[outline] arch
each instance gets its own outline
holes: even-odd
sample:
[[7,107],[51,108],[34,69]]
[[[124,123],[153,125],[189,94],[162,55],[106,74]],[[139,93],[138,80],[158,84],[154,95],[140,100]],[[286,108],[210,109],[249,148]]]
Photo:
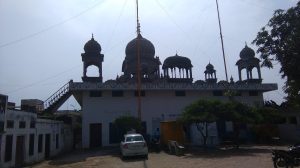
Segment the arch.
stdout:
[[98,66],[91,64],[92,65],[88,65],[86,68],[86,76],[89,77],[98,77],[99,75],[99,70],[100,70]]
[[246,68],[244,68],[240,70],[241,76],[241,80],[240,78],[241,82],[244,78],[244,80],[247,79],[247,72]]
[[257,67],[253,67],[251,71],[252,71],[252,79],[259,79],[259,72]]
[[260,67],[253,67],[252,70],[252,75],[253,79],[261,79],[260,72],[261,74],[260,69]]
[[101,47],[99,43],[95,40],[94,41],[93,35],[91,39],[85,44],[84,49],[85,52],[81,54],[83,65],[83,74],[82,78],[83,82],[101,82],[102,84],[102,64],[104,56],[105,55],[101,54]]

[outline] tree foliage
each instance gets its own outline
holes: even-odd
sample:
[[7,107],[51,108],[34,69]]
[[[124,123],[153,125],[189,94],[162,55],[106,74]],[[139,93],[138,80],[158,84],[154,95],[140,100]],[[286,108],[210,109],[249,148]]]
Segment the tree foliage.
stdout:
[[[190,123],[194,123],[203,138],[203,146],[205,147],[209,133],[208,135],[207,124],[220,120],[231,121],[235,123],[253,123],[258,122],[262,120],[260,115],[252,108],[248,106],[238,102],[232,102],[232,101],[225,103],[219,101],[213,100],[198,100],[185,108],[181,119],[185,122]],[[238,136],[238,127],[237,130],[237,138]]]
[[283,79],[285,76],[287,80],[285,84],[285,92],[288,93],[288,100],[294,102],[299,102],[300,98],[300,59],[300,2],[298,2],[296,6],[291,8],[286,11],[280,9],[275,11],[273,17],[271,18],[266,26],[262,28],[253,42],[253,43],[257,45],[258,47],[257,53],[260,53],[260,56],[263,61],[261,65],[269,68],[273,68],[273,63],[278,61],[281,65],[280,74],[281,72]]
[[203,146],[206,147],[208,135],[208,124],[217,121],[217,112],[221,110],[220,109],[222,105],[219,101],[214,101],[198,100],[185,108],[181,120],[187,123],[192,123],[196,124],[197,130],[200,132],[203,139]]
[[216,112],[219,110],[221,103],[218,101],[214,101],[198,100],[185,108],[183,114],[182,118],[184,121],[193,122],[205,122],[209,123],[213,122],[217,120]]
[[262,119],[260,123],[263,124],[277,124],[282,123],[283,119],[282,115],[281,115],[279,110],[272,107],[261,107],[256,109],[258,113],[262,116]]
[[116,118],[114,122],[114,123],[118,129],[120,134],[123,135],[127,133],[129,131],[133,129],[137,131],[138,132],[140,132],[142,128],[142,125],[139,119],[135,117],[131,116],[123,116]]

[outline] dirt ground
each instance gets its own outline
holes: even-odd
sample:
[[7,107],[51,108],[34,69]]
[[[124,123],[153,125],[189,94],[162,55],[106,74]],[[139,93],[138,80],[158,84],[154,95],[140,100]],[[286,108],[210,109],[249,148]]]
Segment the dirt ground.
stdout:
[[238,149],[212,149],[205,151],[199,148],[194,147],[186,150],[185,154],[182,156],[171,155],[163,151],[158,153],[152,152],[149,153],[149,159],[145,160],[144,158],[138,157],[128,158],[124,160],[120,159],[119,150],[116,148],[81,151],[77,151],[60,156],[52,160],[48,160],[28,167],[37,168],[50,168],[54,167],[63,168],[67,168],[71,167],[78,168],[94,168],[98,167],[109,168],[201,168],[272,168],[273,166],[271,158],[271,149],[284,148],[282,147],[260,146],[245,146]]

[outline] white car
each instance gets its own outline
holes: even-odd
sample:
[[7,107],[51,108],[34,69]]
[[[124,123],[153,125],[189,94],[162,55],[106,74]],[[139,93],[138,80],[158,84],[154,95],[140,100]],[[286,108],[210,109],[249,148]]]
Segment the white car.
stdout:
[[147,144],[142,135],[134,133],[135,134],[128,134],[124,135],[124,139],[120,144],[120,146],[122,158],[129,156],[136,156],[140,155],[141,156],[145,156],[147,160],[148,158],[148,149]]

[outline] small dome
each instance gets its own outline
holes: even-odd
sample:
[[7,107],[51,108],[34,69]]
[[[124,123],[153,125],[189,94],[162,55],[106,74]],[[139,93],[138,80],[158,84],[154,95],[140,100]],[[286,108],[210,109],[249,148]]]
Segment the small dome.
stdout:
[[176,54],[177,55],[166,58],[163,64],[163,69],[168,68],[175,68],[173,67],[182,68],[191,68],[192,66],[190,59],[186,57],[180,56],[179,56]]
[[242,49],[240,53],[240,58],[246,60],[244,59],[254,58],[255,56],[255,51],[247,46],[247,45],[246,43],[245,48]]
[[130,41],[127,45],[125,50],[126,56],[126,57],[130,56],[128,57],[134,56],[134,60],[136,58],[135,56],[137,52],[137,43],[139,39],[139,43],[140,53],[141,57],[149,57],[153,58],[155,54],[155,50],[154,46],[150,41],[145,38],[144,39],[140,33],[138,36],[138,37]]
[[91,41],[90,39],[84,46],[84,51],[87,52],[101,52],[101,48],[100,44],[96,41],[94,39],[92,35]]
[[206,71],[207,70],[209,71],[214,70],[214,66],[213,65],[209,63],[206,67]]

